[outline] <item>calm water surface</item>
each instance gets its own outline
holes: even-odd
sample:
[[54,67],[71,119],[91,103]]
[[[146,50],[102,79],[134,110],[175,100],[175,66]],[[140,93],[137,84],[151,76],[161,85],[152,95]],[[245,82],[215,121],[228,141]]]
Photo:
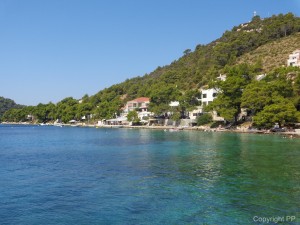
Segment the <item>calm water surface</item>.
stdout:
[[263,223],[252,221],[260,218],[296,216],[296,222],[286,221],[280,224],[300,224],[300,139],[285,139],[276,135],[233,134],[229,133],[211,133],[187,131],[179,132],[170,132],[146,130],[78,128],[64,127],[11,126],[1,125],[0,130],[0,224],[114,224],[118,225],[137,224],[246,224],[276,224],[275,222]]

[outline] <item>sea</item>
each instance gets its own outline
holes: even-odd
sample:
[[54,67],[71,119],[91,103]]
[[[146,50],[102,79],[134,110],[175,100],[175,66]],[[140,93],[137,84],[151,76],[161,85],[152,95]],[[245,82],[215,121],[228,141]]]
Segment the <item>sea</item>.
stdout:
[[0,125],[0,225],[63,224],[143,225],[150,224],[174,225],[195,224],[211,225],[284,224],[300,224],[300,139],[276,135],[243,134],[237,133],[186,131],[172,132],[161,130],[113,128],[95,128],[11,125]]

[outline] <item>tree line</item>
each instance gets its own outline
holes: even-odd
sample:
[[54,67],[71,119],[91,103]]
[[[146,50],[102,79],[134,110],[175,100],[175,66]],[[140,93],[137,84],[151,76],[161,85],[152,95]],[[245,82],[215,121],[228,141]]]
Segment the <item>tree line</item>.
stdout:
[[[300,121],[300,68],[296,67],[283,67],[277,68],[267,74],[263,80],[256,80],[257,68],[255,65],[243,64],[232,66],[227,66],[224,70],[227,76],[226,81],[212,80],[209,85],[212,88],[216,88],[220,91],[215,100],[203,109],[207,111],[217,111],[225,120],[234,124],[238,122],[238,117],[243,109],[248,111],[253,121],[253,126],[269,128],[276,123],[283,125],[291,123],[296,123]],[[113,118],[121,113],[121,109],[125,101],[112,95],[106,95],[106,101],[102,101],[94,108],[92,101],[94,96],[90,97],[86,95],[80,102],[72,97],[66,98],[56,104],[51,103],[34,106],[29,106],[21,108],[13,108],[7,111],[2,117],[2,121],[21,122],[32,120],[27,116],[32,114],[36,122],[48,122],[58,120],[67,123],[71,120],[95,121],[99,119],[106,119]],[[157,116],[168,112],[173,112],[174,121],[182,118],[185,112],[193,110],[197,106],[201,104],[201,92],[198,90],[181,91],[175,88],[164,87],[151,95],[150,111],[154,112]],[[169,107],[170,100],[179,101],[179,106],[175,107]]]

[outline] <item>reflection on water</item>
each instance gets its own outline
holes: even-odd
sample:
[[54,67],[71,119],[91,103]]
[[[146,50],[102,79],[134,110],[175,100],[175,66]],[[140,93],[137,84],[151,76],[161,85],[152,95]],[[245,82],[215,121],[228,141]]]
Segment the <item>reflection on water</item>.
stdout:
[[213,133],[186,131],[173,133],[160,131],[116,129],[63,128],[45,127],[0,127],[0,179],[5,184],[0,187],[0,201],[5,204],[0,210],[0,224],[122,224],[256,224],[252,221],[254,216],[268,217],[289,215],[296,216],[299,223],[300,191],[299,139],[284,139],[279,136],[263,136],[251,134]]

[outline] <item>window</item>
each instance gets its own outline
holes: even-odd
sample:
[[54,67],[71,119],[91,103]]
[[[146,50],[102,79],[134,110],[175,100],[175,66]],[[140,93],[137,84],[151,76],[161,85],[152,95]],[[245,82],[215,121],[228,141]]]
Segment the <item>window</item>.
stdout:
[[193,113],[194,118],[195,117],[200,116],[203,114],[201,113]]
[[203,98],[207,98],[207,94],[203,94],[202,97]]
[[217,93],[213,93],[213,97],[216,97],[217,95]]

